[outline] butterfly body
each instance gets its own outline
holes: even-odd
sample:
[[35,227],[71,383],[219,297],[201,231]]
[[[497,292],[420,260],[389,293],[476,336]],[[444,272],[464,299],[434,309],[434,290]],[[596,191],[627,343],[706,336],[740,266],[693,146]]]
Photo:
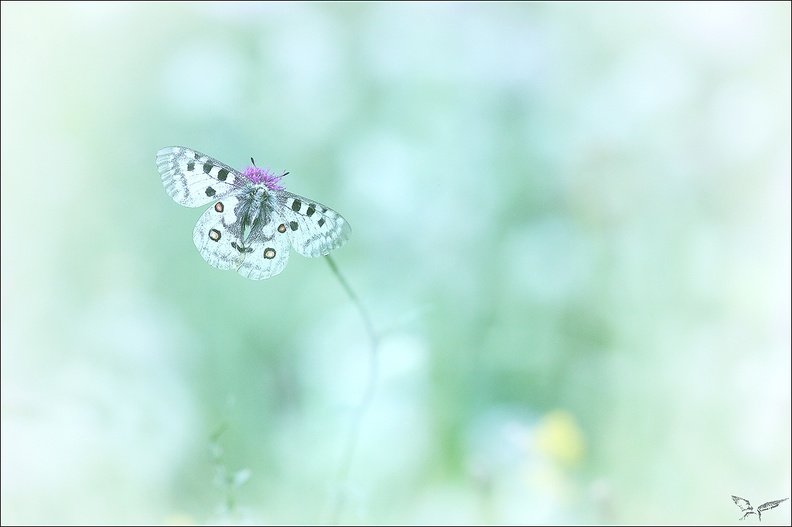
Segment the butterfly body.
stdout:
[[290,246],[303,256],[314,257],[325,255],[344,244],[350,236],[351,228],[341,215],[320,203],[286,191],[277,182],[284,176],[275,176],[254,166],[240,172],[204,154],[185,147],[174,146],[161,149],[157,154],[157,165],[166,191],[179,204],[192,208],[214,202],[199,219],[193,233],[193,240],[203,258],[214,267],[225,270],[234,269],[244,276],[255,280],[268,278],[282,272],[288,260]]

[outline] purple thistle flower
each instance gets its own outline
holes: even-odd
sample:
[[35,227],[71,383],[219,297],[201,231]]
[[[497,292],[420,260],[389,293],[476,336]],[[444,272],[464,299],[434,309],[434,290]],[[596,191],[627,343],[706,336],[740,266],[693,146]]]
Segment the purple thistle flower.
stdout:
[[277,176],[273,173],[270,173],[268,168],[266,169],[262,169],[254,165],[250,165],[243,173],[252,183],[257,184],[262,183],[270,190],[284,190],[284,187],[277,184],[286,173]]

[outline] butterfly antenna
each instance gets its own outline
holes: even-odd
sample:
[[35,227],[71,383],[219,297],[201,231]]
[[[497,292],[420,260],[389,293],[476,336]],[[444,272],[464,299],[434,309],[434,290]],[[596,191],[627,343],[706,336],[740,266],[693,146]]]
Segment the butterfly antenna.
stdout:
[[380,337],[375,330],[368,312],[354,291],[341,273],[330,255],[325,255],[326,260],[347,294],[360,312],[369,340],[369,374],[366,389],[352,417],[351,427],[339,469],[338,480],[340,487],[336,496],[330,523],[332,525],[338,525],[338,521],[347,501],[349,476],[356,449],[364,415],[373,398],[378,374],[378,349]]
[[253,157],[250,158],[251,160],[252,165],[257,167],[253,158]]

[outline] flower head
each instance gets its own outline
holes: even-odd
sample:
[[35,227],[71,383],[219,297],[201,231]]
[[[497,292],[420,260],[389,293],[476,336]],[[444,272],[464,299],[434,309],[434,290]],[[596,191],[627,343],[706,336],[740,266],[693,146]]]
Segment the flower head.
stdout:
[[266,169],[262,169],[252,164],[242,173],[254,184],[262,183],[270,190],[284,190],[284,187],[277,184],[286,174],[276,175],[274,173],[270,173],[268,168]]

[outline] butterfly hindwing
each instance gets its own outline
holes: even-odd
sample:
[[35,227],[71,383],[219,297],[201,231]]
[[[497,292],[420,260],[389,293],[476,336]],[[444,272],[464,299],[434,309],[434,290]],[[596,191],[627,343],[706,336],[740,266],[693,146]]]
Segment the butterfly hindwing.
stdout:
[[280,206],[279,211],[285,221],[292,247],[300,254],[307,257],[316,257],[328,254],[333,250],[341,246],[348,240],[352,229],[342,216],[330,208],[315,201],[284,191],[277,191],[276,199]]
[[201,255],[211,265],[222,270],[238,269],[245,257],[245,253],[239,249],[241,245],[241,233],[235,212],[239,200],[235,197],[229,196],[219,201],[205,211],[196,224],[193,234],[193,240]]
[[284,227],[284,223],[274,214],[270,222],[261,230],[245,242],[245,254],[244,259],[237,270],[241,275],[251,279],[258,280],[265,279],[280,273],[286,266],[289,256],[289,239]]
[[222,197],[243,186],[246,181],[244,176],[236,170],[206,155],[185,147],[173,146],[163,148],[158,151],[156,159],[158,169],[161,175],[162,181],[168,194],[179,204],[190,207],[200,206]]

